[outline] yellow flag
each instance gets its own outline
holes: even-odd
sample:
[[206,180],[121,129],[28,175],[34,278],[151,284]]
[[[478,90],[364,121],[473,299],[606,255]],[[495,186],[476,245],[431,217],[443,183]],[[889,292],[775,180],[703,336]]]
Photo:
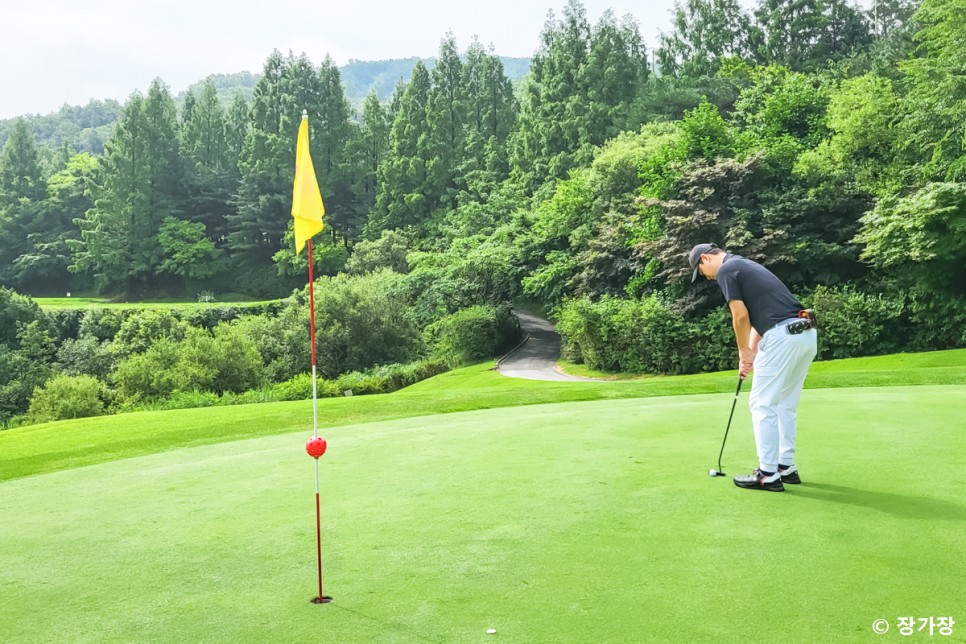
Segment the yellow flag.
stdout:
[[296,254],[300,253],[308,239],[323,230],[324,207],[309,149],[308,116],[303,113],[297,141],[295,179],[293,188],[292,215],[294,219],[295,244]]

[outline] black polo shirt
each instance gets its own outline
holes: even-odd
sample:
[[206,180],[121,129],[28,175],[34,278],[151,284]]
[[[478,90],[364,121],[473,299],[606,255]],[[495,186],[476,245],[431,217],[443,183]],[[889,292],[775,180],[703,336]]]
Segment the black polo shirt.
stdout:
[[727,302],[742,300],[748,310],[752,327],[761,335],[781,321],[795,317],[804,308],[783,283],[770,271],[758,263],[740,256],[728,253],[725,257],[717,273],[716,280]]

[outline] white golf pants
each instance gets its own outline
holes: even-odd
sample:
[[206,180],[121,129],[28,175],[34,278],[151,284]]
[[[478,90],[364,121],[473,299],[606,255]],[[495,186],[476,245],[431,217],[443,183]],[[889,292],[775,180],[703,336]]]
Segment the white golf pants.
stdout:
[[808,369],[817,352],[817,333],[813,328],[796,335],[790,335],[784,326],[796,319],[789,319],[768,330],[760,340],[754,362],[752,387],[749,399],[760,469],[774,473],[779,465],[795,465],[796,424],[797,408]]

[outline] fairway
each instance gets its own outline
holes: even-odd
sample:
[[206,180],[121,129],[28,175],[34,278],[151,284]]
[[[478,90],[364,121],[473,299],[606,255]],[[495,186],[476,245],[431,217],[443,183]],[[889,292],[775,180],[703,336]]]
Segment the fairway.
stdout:
[[[3,641],[288,641],[377,642],[882,641],[900,639],[897,617],[952,617],[963,621],[945,641],[962,641],[966,630],[964,469],[966,422],[961,411],[966,385],[933,386],[807,390],[799,414],[799,465],[805,483],[780,494],[738,490],[729,479],[711,479],[732,395],[720,394],[574,402],[472,411],[327,428],[328,452],[322,459],[322,512],[326,591],[336,602],[323,607],[308,604],[315,590],[314,467],[302,448],[310,431],[178,449],[0,482],[0,619]],[[741,396],[723,463],[728,475],[748,472],[756,465],[745,394]],[[872,633],[873,620],[887,619],[893,629],[883,638]],[[60,450],[70,450],[70,432],[59,432]]]

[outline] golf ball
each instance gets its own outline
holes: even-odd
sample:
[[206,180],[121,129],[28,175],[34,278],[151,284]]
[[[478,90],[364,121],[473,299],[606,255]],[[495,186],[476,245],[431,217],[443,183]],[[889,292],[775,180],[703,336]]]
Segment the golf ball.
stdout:
[[716,470],[712,469],[710,469],[709,472],[709,476],[714,477],[715,477],[717,473]]
[[487,634],[494,634],[497,632],[496,629],[491,628],[486,630]]

